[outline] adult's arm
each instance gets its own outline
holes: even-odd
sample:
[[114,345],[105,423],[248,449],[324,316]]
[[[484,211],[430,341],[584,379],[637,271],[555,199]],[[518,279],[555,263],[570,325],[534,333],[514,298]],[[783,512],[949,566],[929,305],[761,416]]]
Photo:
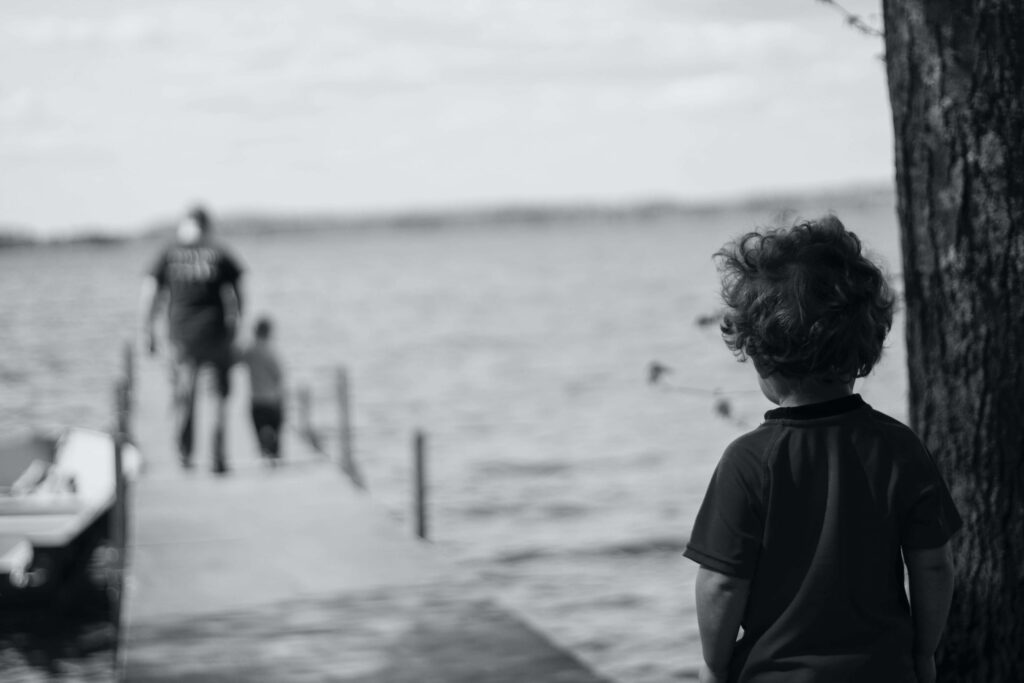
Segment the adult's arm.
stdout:
[[151,354],[156,352],[157,346],[155,332],[155,322],[162,303],[163,291],[156,277],[149,275],[144,278],[141,293],[141,307],[143,318],[144,343]]
[[243,310],[243,301],[241,283],[240,278],[236,278],[230,282],[223,284],[220,289],[220,293],[223,304],[225,320],[225,324],[232,337],[236,334]]
[[904,558],[908,571],[910,600],[914,627],[914,653],[919,679],[922,683],[935,681],[934,658],[948,615],[954,586],[954,565],[949,541],[941,546],[929,549],[904,549]]
[[696,582],[696,602],[698,622],[705,666],[700,675],[700,683],[715,683],[726,681],[729,665],[749,595],[750,581],[726,575],[701,566],[698,570]]

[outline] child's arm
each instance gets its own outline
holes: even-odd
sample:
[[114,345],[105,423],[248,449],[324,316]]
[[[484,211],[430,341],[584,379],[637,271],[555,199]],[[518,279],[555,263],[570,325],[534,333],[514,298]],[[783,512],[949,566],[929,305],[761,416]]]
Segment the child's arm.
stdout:
[[908,571],[910,600],[914,626],[914,654],[919,680],[923,683],[935,681],[934,658],[949,611],[954,585],[954,567],[950,545],[948,542],[937,548],[918,550],[904,549],[904,558]]
[[715,572],[702,566],[698,571],[696,583],[696,601],[698,622],[702,645],[702,649],[706,667],[701,673],[700,683],[716,683],[726,680],[729,664],[749,594],[750,581]]

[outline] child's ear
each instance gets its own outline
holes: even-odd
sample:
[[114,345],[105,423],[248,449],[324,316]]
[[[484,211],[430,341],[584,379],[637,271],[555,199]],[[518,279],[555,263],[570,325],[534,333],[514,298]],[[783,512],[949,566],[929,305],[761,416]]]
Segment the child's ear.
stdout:
[[761,360],[756,357],[751,357],[751,359],[757,372],[759,376],[763,378],[767,378],[771,374],[768,370],[766,366]]

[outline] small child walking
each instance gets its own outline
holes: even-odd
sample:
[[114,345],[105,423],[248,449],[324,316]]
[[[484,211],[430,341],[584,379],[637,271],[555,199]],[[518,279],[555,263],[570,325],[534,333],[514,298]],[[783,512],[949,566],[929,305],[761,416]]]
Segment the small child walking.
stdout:
[[[911,429],[870,407],[853,389],[855,379],[866,376],[879,359],[892,321],[894,300],[880,269],[862,254],[860,240],[832,215],[821,219],[740,237],[717,252],[726,311],[721,327],[725,342],[741,360],[752,359],[761,390],[778,407],[766,413],[764,423],[727,446],[708,487],[684,555],[699,564],[696,586],[697,614],[705,665],[700,672],[701,683],[739,683],[934,682],[934,657],[948,613],[953,587],[953,567],[949,541],[962,522],[930,453]],[[904,585],[904,566],[909,576],[909,601]]]
[[248,367],[251,391],[251,413],[262,456],[272,465],[278,464],[281,456],[280,447],[280,434],[284,416],[284,402],[285,396],[283,370],[273,340],[273,324],[269,318],[263,316],[255,323],[253,343],[242,353],[242,361]]

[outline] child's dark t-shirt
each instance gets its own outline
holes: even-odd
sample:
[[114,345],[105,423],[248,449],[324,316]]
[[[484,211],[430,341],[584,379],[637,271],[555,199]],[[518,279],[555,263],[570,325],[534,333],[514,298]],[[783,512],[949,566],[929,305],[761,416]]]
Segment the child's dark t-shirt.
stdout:
[[711,570],[752,581],[743,623],[743,636],[734,651],[729,680],[746,683],[802,683],[844,681],[913,681],[912,624],[905,590],[901,550],[941,547],[962,523],[931,456],[911,429],[865,404],[858,394],[823,403],[768,411],[762,425],[733,442],[725,452],[713,476],[684,555]]

